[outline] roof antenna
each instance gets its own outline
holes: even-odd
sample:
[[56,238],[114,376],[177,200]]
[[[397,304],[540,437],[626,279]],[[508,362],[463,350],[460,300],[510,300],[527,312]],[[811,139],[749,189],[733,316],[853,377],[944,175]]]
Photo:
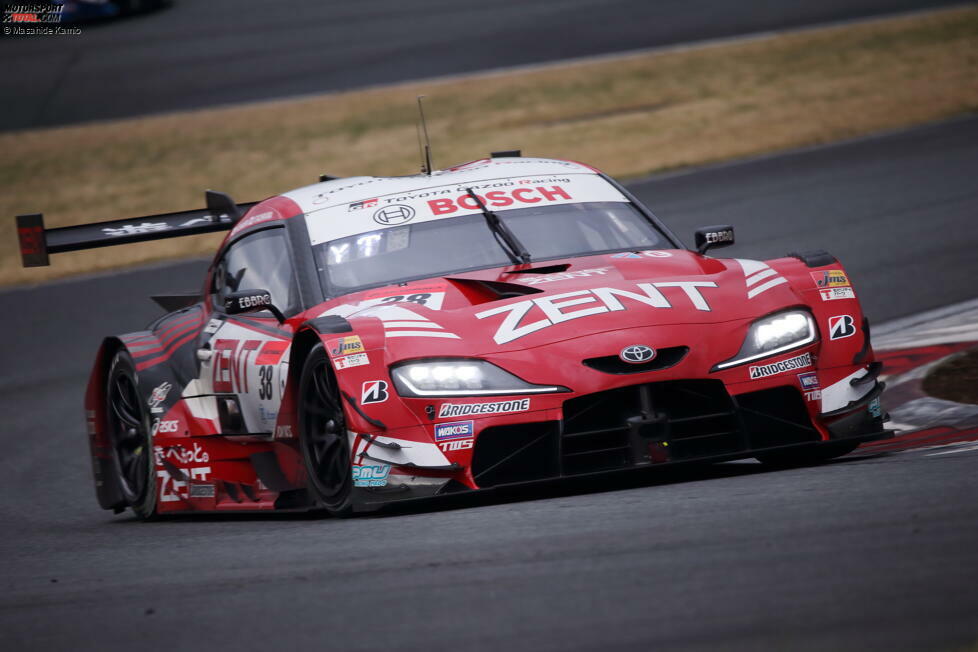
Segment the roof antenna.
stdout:
[[422,156],[422,173],[426,174],[430,176],[432,172],[432,168],[430,144],[426,124],[423,108],[422,99],[426,96],[418,95],[417,100],[420,118],[420,124],[418,130],[419,146]]

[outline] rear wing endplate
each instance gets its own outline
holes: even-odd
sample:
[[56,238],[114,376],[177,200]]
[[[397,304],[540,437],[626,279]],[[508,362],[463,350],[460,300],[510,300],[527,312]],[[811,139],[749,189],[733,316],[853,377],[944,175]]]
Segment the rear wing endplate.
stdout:
[[209,190],[205,192],[207,208],[195,210],[100,222],[59,228],[45,229],[42,214],[17,215],[16,220],[23,267],[48,266],[50,254],[222,231],[231,229],[256,202],[237,204],[226,194]]

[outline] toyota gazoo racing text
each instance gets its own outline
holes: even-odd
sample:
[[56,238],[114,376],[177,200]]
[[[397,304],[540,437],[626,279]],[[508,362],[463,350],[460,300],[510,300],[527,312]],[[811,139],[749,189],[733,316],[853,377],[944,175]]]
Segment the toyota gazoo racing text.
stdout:
[[50,253],[228,229],[199,293],[152,297],[168,312],[139,332],[106,337],[96,355],[84,404],[99,505],[119,512],[128,506],[143,517],[178,512],[324,508],[335,515],[370,510],[389,502],[581,474],[753,457],[769,463],[806,463],[845,454],[864,441],[886,437],[879,397],[882,390],[867,323],[844,267],[825,251],[798,253],[767,261],[713,258],[706,251],[734,243],[731,226],[702,227],[691,250],[619,184],[586,164],[506,153],[429,174],[390,178],[358,177],[325,181],[255,203],[237,205],[226,195],[208,191],[206,209],[46,230],[40,213],[17,217],[24,265],[47,265]]

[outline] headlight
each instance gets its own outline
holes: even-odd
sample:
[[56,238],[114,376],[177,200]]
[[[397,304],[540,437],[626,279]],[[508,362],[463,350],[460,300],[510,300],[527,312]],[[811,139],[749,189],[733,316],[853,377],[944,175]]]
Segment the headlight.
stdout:
[[505,395],[570,391],[560,386],[547,386],[531,384],[486,361],[463,359],[446,359],[406,363],[392,368],[391,375],[400,396],[413,397]]
[[817,334],[814,322],[810,314],[802,310],[792,310],[768,316],[753,323],[738,354],[734,357],[715,366],[712,370],[719,370],[785,352],[808,344],[816,340]]

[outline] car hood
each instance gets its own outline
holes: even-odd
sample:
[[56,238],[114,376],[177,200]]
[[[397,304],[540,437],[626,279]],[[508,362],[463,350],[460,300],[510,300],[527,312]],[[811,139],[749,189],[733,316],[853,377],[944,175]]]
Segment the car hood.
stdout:
[[470,356],[522,350],[606,332],[638,327],[734,322],[763,315],[803,301],[783,275],[766,263],[741,259],[713,259],[680,249],[587,256],[533,264],[525,271],[516,266],[451,275],[350,294],[330,303],[323,314],[338,314],[347,318],[358,332],[371,333],[372,345],[385,347],[388,360],[435,355]]

